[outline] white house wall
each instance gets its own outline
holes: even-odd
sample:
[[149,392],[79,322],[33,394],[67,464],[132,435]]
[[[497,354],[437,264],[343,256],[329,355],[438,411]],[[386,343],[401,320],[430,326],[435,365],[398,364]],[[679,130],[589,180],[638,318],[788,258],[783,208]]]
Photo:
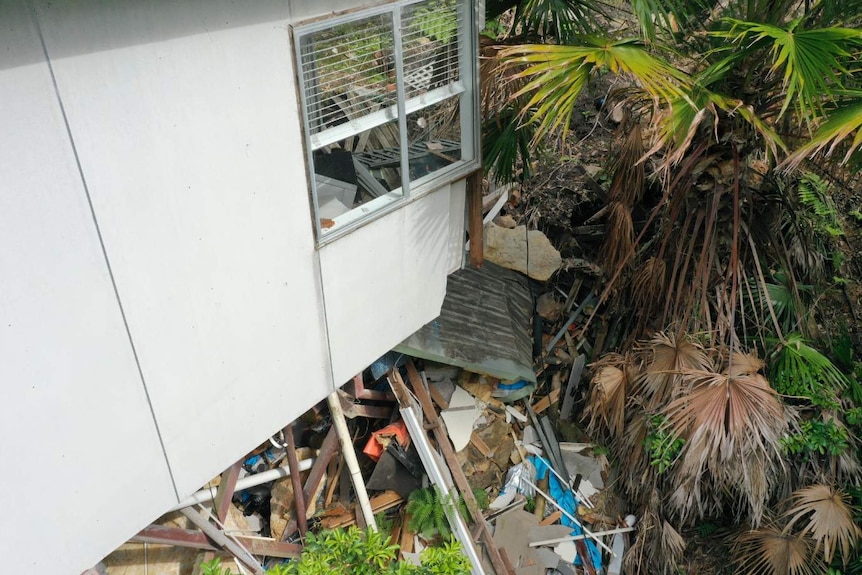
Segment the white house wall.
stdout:
[[464,182],[433,191],[319,249],[314,244],[290,40],[290,1],[49,0],[0,2],[0,311],[0,553],[9,572],[77,575],[434,317],[442,304],[447,273],[461,266],[464,216]]
[[23,2],[0,2],[0,248],[0,510],[0,553],[8,573],[77,573],[140,528],[141,520],[177,500],[120,310],[37,33]]
[[[287,26],[274,21],[239,25],[259,15],[226,2],[154,3],[109,0],[85,11],[70,3],[45,2],[39,9],[43,32],[107,250],[179,493],[188,494],[331,391],[321,309],[318,282]],[[176,36],[165,38],[157,32],[174,28]]]
[[445,293],[446,277],[450,264],[448,245],[450,234],[450,187],[447,186],[375,221],[349,234],[349,241],[337,241],[320,248],[320,257],[323,279],[327,321],[332,357],[333,375],[335,382],[344,382],[369,365],[369,357],[376,358],[396,345],[439,313]]

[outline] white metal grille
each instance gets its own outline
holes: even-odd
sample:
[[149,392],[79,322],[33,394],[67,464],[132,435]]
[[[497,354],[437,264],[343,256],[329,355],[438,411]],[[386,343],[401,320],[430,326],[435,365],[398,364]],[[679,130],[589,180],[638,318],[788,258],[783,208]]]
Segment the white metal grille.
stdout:
[[301,36],[300,46],[302,81],[309,127],[311,134],[317,134],[333,126],[394,106],[396,102],[394,61],[392,57],[393,22],[391,13],[385,13],[340,24]]
[[434,88],[455,83],[459,78],[459,31],[464,29],[464,10],[458,10],[459,3],[454,0],[428,0],[404,7],[401,18],[405,84],[407,98],[414,97]]
[[398,81],[394,27],[395,16],[400,18],[401,42],[400,50],[403,66],[402,82],[406,99],[405,108],[408,113],[427,107],[465,91],[460,81],[459,44],[466,17],[462,2],[455,0],[425,0],[377,14],[298,34],[302,87],[312,148],[316,150],[397,119],[397,85]]

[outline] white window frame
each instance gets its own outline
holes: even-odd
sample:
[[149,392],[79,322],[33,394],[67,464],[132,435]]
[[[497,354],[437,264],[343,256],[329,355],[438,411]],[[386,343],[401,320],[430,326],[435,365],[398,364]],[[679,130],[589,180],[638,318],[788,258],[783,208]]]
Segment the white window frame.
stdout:
[[[328,243],[367,223],[394,211],[436,189],[463,178],[480,168],[479,142],[478,77],[478,3],[474,0],[455,0],[459,10],[463,10],[462,24],[458,30],[459,77],[456,81],[408,99],[406,95],[401,27],[401,14],[407,8],[427,0],[401,0],[382,5],[292,27],[295,65],[297,71],[299,100],[303,126],[309,191],[318,246]],[[393,22],[393,43],[397,104],[313,134],[309,115],[309,105],[303,70],[302,39],[311,34],[353,21],[364,19],[383,14],[391,15]],[[314,162],[314,151],[396,119],[398,123],[401,182],[400,192],[393,191],[353,208],[338,219],[337,228],[324,232],[321,226]],[[409,147],[407,131],[407,115],[454,97],[459,97],[459,104],[461,159],[411,182],[409,175]]]

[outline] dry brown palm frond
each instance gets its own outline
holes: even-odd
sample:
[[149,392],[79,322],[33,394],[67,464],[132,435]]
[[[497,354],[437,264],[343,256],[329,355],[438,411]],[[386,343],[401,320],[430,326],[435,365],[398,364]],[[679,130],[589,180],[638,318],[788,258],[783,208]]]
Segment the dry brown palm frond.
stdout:
[[591,433],[597,433],[604,428],[612,441],[622,437],[625,423],[625,409],[629,384],[629,378],[625,366],[603,365],[597,369],[592,379],[591,386],[590,400],[587,414],[589,418],[588,428]]
[[620,468],[620,478],[625,487],[630,501],[641,502],[649,495],[654,486],[657,479],[656,469],[651,463],[644,446],[645,441],[650,429],[648,418],[639,406],[633,405],[628,408],[630,413],[626,426],[624,434],[617,443],[617,450],[620,455],[620,460],[627,462]]
[[658,332],[645,345],[640,347],[639,351],[650,356],[642,373],[633,383],[632,393],[642,399],[646,410],[653,411],[660,409],[677,394],[682,383],[681,373],[691,371],[706,371],[711,369],[712,362],[703,347],[689,341],[685,338]]
[[748,575],[819,575],[825,571],[825,565],[812,554],[813,542],[800,534],[793,535],[784,533],[773,525],[743,532],[735,539],[732,555],[736,573]]
[[824,484],[816,484],[795,491],[791,496],[789,508],[784,515],[788,520],[783,532],[788,535],[801,519],[808,517],[808,523],[802,527],[800,535],[810,535],[816,544],[815,551],[822,549],[823,557],[827,563],[831,562],[835,552],[840,550],[840,554],[845,564],[862,534],[854,519],[849,496],[843,491]]
[[658,510],[662,508],[659,492],[654,487],[648,497],[648,502],[638,522],[638,534],[633,545],[626,553],[624,559],[625,573],[645,573],[667,575],[679,573],[679,563],[683,558],[686,542],[677,530],[667,521],[660,516]]
[[639,124],[635,123],[633,127],[627,134],[614,163],[614,176],[610,186],[609,197],[612,201],[618,201],[630,209],[641,199],[644,190],[645,172],[645,163],[640,161],[644,151],[642,131]]
[[632,285],[632,289],[634,297],[635,308],[639,317],[646,321],[653,315],[653,310],[658,309],[666,296],[665,290],[666,282],[666,264],[664,260],[657,257],[650,257],[641,267],[634,279]]
[[620,266],[625,266],[634,250],[634,228],[631,209],[621,202],[612,200],[608,205],[607,218],[607,229],[604,243],[602,244],[599,261],[603,262],[604,269],[609,273],[614,273]]
[[727,366],[724,372],[727,376],[735,377],[751,375],[755,375],[764,368],[765,362],[754,353],[733,352],[730,356]]
[[584,413],[587,423],[587,428],[592,435],[613,442],[622,436],[626,424],[628,395],[631,381],[637,375],[638,367],[635,363],[636,357],[631,354],[606,353],[599,360],[589,365],[594,375],[590,385],[590,396]]
[[480,104],[483,117],[489,117],[506,107],[511,101],[514,94],[518,92],[524,85],[525,81],[514,76],[524,67],[511,62],[507,62],[499,57],[499,52],[506,47],[499,45],[493,40],[481,35],[480,40]]
[[[741,515],[747,515],[755,524],[759,523],[772,490],[785,475],[780,441],[788,429],[788,412],[766,380],[758,374],[737,377],[702,371],[689,371],[683,376],[692,383],[690,391],[671,401],[664,410],[667,431],[686,440],[681,453],[681,462],[674,471],[677,484],[693,482],[691,493],[738,493],[746,508],[738,510]],[[685,520],[702,515],[716,503],[688,495],[671,499],[676,512]],[[701,482],[709,482],[709,488],[701,488]]]

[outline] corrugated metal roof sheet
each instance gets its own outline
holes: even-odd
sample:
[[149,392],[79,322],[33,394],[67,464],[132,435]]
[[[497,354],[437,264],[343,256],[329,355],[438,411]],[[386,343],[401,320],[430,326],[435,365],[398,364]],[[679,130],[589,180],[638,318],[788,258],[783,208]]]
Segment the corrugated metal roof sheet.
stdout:
[[508,381],[524,380],[535,383],[537,379],[532,368],[531,335],[532,301],[527,279],[519,273],[486,262],[481,269],[469,268],[458,271],[448,277],[446,294],[439,317],[423,327],[395,348],[399,352],[426,359],[457,366],[476,373],[483,373]]

